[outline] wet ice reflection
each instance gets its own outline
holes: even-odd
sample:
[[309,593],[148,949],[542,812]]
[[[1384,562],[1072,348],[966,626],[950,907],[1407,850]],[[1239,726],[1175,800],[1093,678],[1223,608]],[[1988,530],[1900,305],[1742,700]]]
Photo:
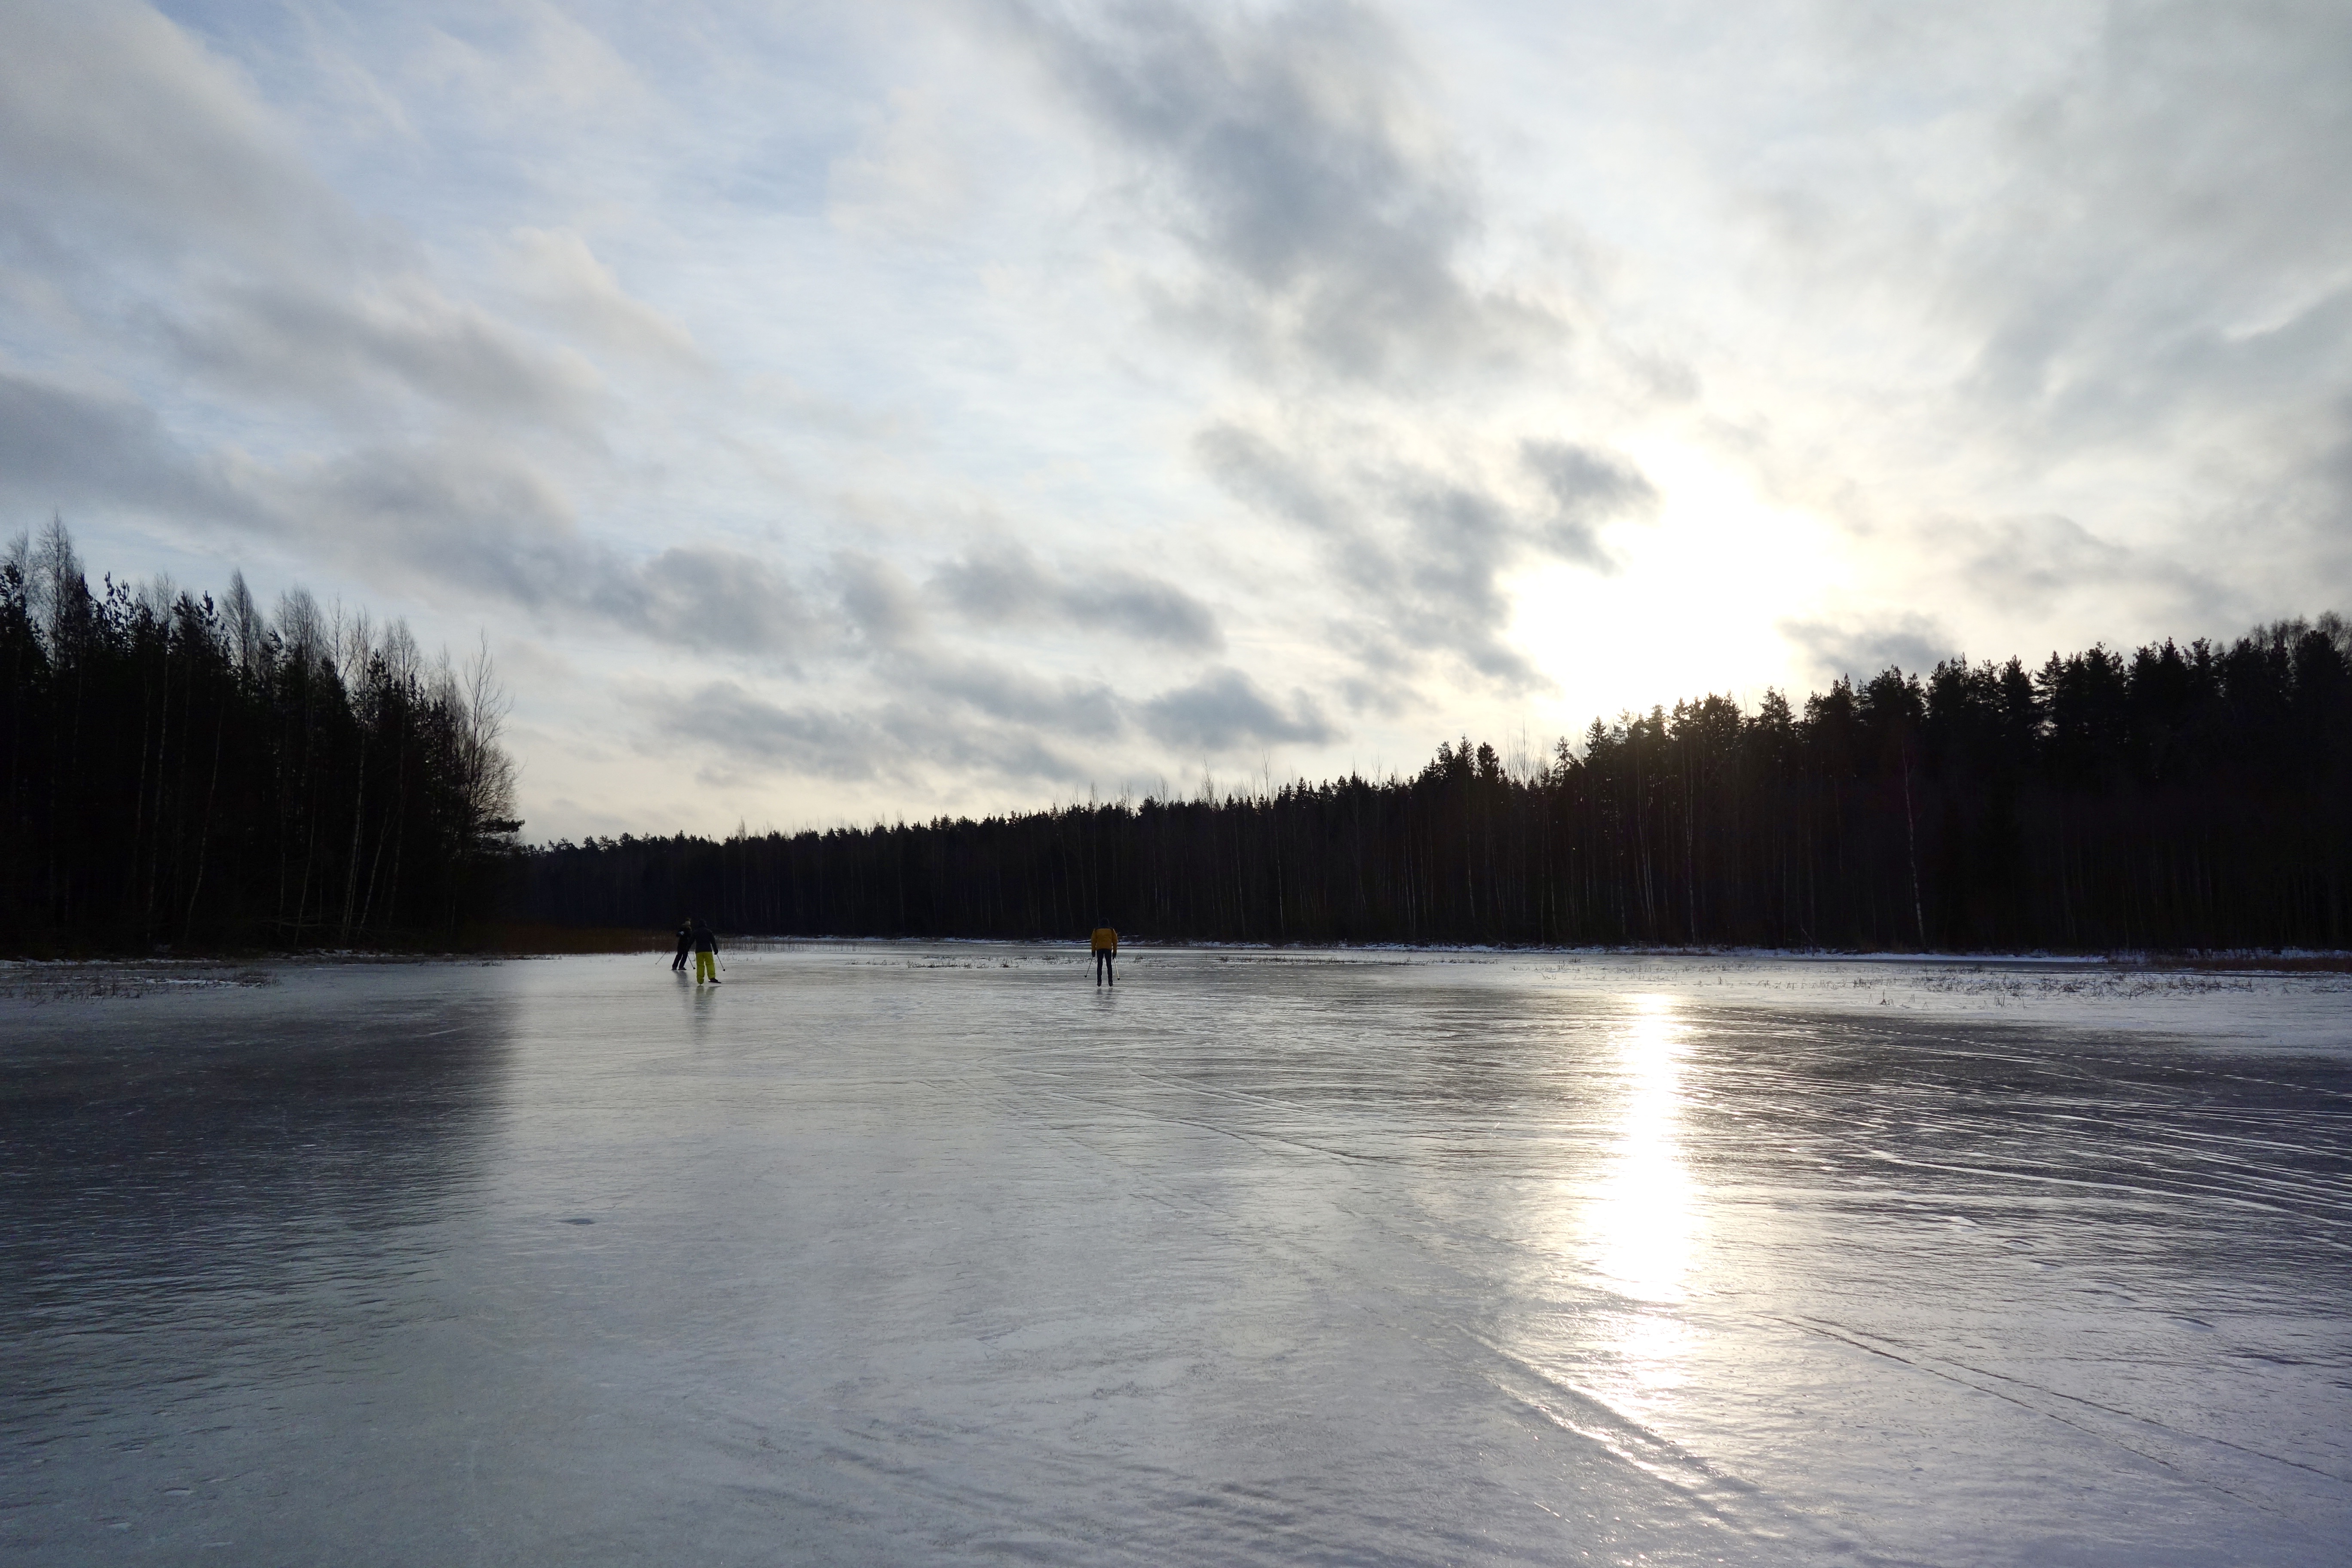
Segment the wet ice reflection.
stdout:
[[1628,1020],[1609,1035],[1618,1092],[1612,1143],[1601,1185],[1583,1214],[1592,1268],[1618,1300],[1609,1315],[1613,1326],[1606,1347],[1618,1391],[1628,1406],[1649,1414],[1679,1384],[1692,1331],[1680,1311],[1693,1259],[1698,1215],[1680,1132],[1685,1041],[1672,997],[1648,994],[1632,998]]

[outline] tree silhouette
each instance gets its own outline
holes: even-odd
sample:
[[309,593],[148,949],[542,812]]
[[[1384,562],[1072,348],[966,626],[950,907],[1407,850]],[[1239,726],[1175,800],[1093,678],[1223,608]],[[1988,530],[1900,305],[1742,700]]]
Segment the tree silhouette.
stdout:
[[0,936],[13,950],[136,949],[173,942],[293,947],[442,939],[460,921],[490,912],[512,830],[512,768],[497,742],[503,701],[485,658],[460,672],[424,663],[405,626],[324,610],[298,589],[265,616],[238,575],[219,605],[158,581],[138,590],[109,580],[94,594],[61,521],[34,539],[21,537],[0,556]]
[[1412,777],[1344,780],[908,826],[755,837],[596,839],[527,851],[518,864],[520,908],[547,921],[653,926],[690,907],[739,930],[793,934],[1068,938],[1101,916],[1148,938],[1286,942],[1727,943],[1835,948],[2061,950],[2342,945],[2352,936],[2352,629],[2332,616],[2266,626],[2237,642],[2053,654],[2041,667],[1948,660],[1923,677],[1892,668],[1792,700],[1769,690],[1751,714],[1718,695],[1595,723],[1535,769],[1509,770],[1491,744],[1449,741]]

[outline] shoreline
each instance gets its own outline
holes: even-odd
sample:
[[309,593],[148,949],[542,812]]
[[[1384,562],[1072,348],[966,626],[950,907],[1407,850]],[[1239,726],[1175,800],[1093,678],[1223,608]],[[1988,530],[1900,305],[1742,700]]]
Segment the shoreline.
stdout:
[[[2063,967],[2106,970],[2273,973],[2352,973],[2352,950],[2269,949],[2114,950],[2102,952],[1853,950],[1703,944],[1643,944],[1559,946],[1425,943],[1285,943],[1122,938],[1122,951],[1228,952],[1300,957],[1382,954],[1591,959],[1712,959],[1753,962]],[[163,949],[145,954],[96,952],[56,955],[27,953],[0,955],[0,995],[10,975],[130,969],[165,971],[289,968],[342,965],[459,963],[561,957],[667,954],[674,940],[669,934],[541,928],[520,941],[520,931],[500,931],[496,939],[457,946],[194,950]],[[720,933],[730,950],[970,947],[1082,950],[1083,939],[971,937],[813,936],[765,933]]]
[[[1758,962],[2015,965],[2058,965],[2102,969],[2286,973],[2352,973],[2352,950],[2269,949],[2117,950],[2093,952],[1922,951],[1752,947],[1727,944],[1523,945],[1421,943],[1280,943],[1232,941],[1172,941],[1121,936],[1121,950],[1174,952],[1190,951],[1310,955],[1415,953],[1510,957],[1729,959]],[[1013,947],[1084,950],[1084,939],[968,937],[809,936],[722,932],[720,940],[755,951],[783,947],[927,946]]]

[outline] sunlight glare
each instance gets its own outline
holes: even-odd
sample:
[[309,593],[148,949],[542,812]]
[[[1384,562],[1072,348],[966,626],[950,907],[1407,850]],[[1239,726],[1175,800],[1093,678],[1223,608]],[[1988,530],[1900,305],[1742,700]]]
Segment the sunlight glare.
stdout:
[[1634,1395],[1661,1394],[1677,1386],[1690,1346],[1691,1331],[1675,1310],[1686,1299],[1685,1282],[1695,1251],[1696,1196],[1680,1142],[1684,1029],[1668,997],[1651,995],[1634,998],[1634,1012],[1615,1042],[1624,1094],[1608,1175],[1584,1215],[1594,1269],[1625,1302],[1624,1322],[1614,1349]]
[[1558,687],[1557,695],[1534,717],[1538,725],[1559,733],[1579,736],[1592,719],[1725,690],[1751,705],[1764,687],[1802,680],[1780,625],[1834,593],[1844,578],[1835,532],[1809,512],[1766,503],[1721,466],[1685,448],[1644,447],[1638,460],[1662,493],[1661,511],[1652,523],[1612,527],[1604,539],[1615,568],[1603,574],[1584,565],[1551,563],[1522,572],[1509,584],[1516,607],[1510,637]]

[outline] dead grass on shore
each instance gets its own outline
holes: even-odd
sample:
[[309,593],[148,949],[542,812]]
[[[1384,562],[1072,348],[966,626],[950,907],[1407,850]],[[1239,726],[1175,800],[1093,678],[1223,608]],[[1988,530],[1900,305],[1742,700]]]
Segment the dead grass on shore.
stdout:
[[2352,973],[2352,953],[2336,953],[2184,955],[2151,955],[2148,966],[2211,972],[2307,973]]
[[571,955],[671,952],[677,940],[674,932],[607,927],[570,927],[539,923],[506,922],[471,933],[464,951],[488,954]]

